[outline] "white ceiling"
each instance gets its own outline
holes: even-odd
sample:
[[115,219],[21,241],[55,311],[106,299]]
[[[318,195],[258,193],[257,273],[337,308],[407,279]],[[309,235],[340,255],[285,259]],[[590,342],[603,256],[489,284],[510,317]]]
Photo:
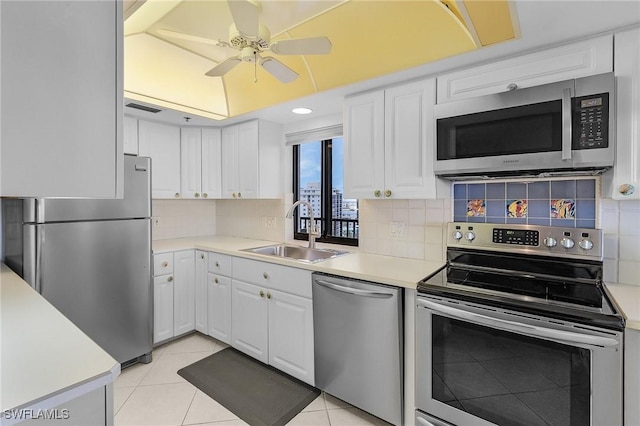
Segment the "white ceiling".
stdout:
[[[520,31],[520,38],[486,47],[467,53],[423,65],[407,70],[301,98],[285,103],[221,121],[211,120],[195,116],[187,123],[184,118],[187,114],[182,112],[166,110],[158,114],[152,114],[125,108],[126,114],[148,119],[183,125],[210,126],[222,126],[239,122],[254,118],[260,118],[289,126],[296,126],[316,119],[321,120],[326,116],[336,116],[342,113],[342,100],[346,95],[394,84],[403,81],[437,74],[449,70],[486,62],[499,58],[544,48],[548,46],[604,33],[620,28],[640,25],[640,0],[561,0],[557,1],[543,0],[514,0],[518,27]],[[314,110],[313,114],[302,116],[291,113],[291,108],[303,105]]]

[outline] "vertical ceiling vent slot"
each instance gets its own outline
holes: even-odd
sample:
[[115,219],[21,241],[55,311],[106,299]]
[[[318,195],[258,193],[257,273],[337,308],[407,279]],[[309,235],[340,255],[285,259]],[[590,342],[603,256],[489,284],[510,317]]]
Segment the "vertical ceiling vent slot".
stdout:
[[154,113],[154,114],[162,111],[162,110],[142,105],[134,103],[129,103],[125,105],[127,106],[126,107],[132,108],[149,112]]

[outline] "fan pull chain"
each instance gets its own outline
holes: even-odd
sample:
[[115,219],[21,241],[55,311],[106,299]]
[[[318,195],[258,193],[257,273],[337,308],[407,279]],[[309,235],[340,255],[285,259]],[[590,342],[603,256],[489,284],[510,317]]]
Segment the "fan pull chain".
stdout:
[[254,83],[257,83],[257,54],[254,50]]

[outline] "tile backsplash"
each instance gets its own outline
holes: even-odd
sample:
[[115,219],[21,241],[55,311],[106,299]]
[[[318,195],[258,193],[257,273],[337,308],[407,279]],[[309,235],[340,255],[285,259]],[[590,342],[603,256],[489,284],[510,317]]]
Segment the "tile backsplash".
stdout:
[[152,202],[152,236],[153,240],[167,239],[185,237],[212,235],[216,235],[216,201],[212,200],[174,200],[154,199]]
[[596,228],[597,220],[597,199],[596,195],[599,191],[599,178],[587,178],[583,179],[555,180],[538,180],[523,182],[491,182],[453,183],[453,219],[458,222],[518,224],[588,228]]

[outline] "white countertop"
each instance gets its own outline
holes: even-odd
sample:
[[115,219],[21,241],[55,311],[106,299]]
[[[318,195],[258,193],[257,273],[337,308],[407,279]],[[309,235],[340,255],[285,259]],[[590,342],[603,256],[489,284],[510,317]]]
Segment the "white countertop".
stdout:
[[640,330],[640,286],[625,284],[607,283],[606,286],[616,302],[625,314],[626,320],[626,327],[630,329]]
[[0,263],[0,411],[0,421],[4,410],[27,408],[48,408],[47,401],[65,392],[67,396],[73,396],[73,390],[81,386],[84,393],[113,381],[120,374],[120,364],[87,336],[17,275],[5,265]]
[[[273,257],[241,251],[244,249],[282,243],[277,242],[244,238],[221,236],[186,238],[153,241],[153,249],[154,253],[192,249],[198,249],[208,251],[213,251],[229,255],[263,261],[315,271],[338,275],[350,278],[366,280],[406,288],[415,289],[418,282],[425,277],[438,269],[444,263],[361,253],[356,248],[341,246],[337,249],[353,252],[346,255],[311,264],[284,258]],[[333,245],[317,244],[319,248],[337,248]],[[286,243],[304,246],[306,242],[297,241]]]

